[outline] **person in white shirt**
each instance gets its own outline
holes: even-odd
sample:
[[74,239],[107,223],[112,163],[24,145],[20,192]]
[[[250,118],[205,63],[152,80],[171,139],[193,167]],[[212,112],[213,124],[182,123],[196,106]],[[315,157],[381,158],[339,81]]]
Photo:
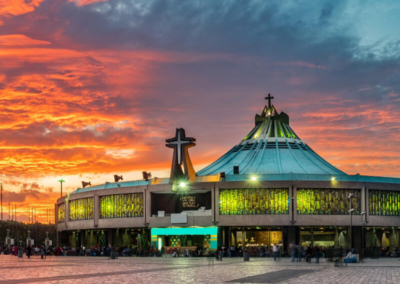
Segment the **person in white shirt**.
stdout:
[[276,261],[277,254],[278,252],[278,248],[276,244],[274,242],[273,247],[274,262],[275,261]]

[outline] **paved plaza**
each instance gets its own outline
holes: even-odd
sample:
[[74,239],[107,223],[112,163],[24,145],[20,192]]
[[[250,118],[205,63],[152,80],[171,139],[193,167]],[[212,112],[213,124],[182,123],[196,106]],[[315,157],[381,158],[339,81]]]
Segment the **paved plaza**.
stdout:
[[120,258],[113,261],[103,257],[59,257],[51,256],[44,260],[37,257],[19,259],[13,256],[0,255],[0,284],[9,283],[15,284],[20,283],[319,283],[352,283],[400,283],[400,262],[397,258],[373,260],[368,260],[362,264],[351,264],[343,268],[334,267],[333,263],[326,263],[323,259],[320,264],[312,263],[291,263],[287,257],[279,262],[275,262],[270,258],[254,258],[247,262],[243,262],[241,258],[225,258],[222,262],[204,258]]

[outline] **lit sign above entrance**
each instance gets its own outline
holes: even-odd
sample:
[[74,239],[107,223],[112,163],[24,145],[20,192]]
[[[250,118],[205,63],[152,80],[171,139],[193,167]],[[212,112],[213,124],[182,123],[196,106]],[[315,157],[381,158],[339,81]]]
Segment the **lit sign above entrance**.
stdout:
[[196,203],[196,197],[194,196],[183,196],[179,198],[182,203],[182,207],[185,208],[198,208],[199,206],[200,205]]

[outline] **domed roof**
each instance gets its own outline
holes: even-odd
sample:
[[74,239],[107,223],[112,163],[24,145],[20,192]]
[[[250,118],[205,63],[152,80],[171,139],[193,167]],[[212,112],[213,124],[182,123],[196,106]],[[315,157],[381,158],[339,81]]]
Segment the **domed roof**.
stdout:
[[269,105],[265,106],[261,115],[256,114],[255,121],[255,126],[246,137],[219,159],[197,173],[198,176],[215,175],[221,172],[228,174],[233,174],[233,166],[239,166],[239,174],[316,174],[347,175],[333,166],[322,158],[316,153],[305,143],[300,138],[289,125],[289,116],[283,112],[278,113],[270,101],[273,97],[269,97]]

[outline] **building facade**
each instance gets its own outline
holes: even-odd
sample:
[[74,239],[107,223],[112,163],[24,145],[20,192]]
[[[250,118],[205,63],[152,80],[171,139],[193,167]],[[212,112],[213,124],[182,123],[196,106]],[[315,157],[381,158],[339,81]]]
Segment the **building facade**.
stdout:
[[195,138],[186,137],[184,129],[177,129],[175,137],[167,140],[167,146],[174,151],[170,178],[148,178],[138,181],[116,182],[82,188],[57,200],[56,209],[56,223],[59,245],[79,246],[103,246],[110,244],[117,246],[150,246],[167,249],[177,247],[202,247],[206,251],[215,250],[219,246],[245,246],[251,251],[261,247],[269,247],[276,242],[285,251],[290,243],[318,245],[328,247],[398,247],[400,235],[400,179],[357,175],[348,175],[331,165],[304,143],[289,125],[289,116],[283,112],[278,113],[269,98],[269,103],[255,119],[255,126],[246,137],[219,159],[199,172],[194,172],[188,149],[194,146]]

